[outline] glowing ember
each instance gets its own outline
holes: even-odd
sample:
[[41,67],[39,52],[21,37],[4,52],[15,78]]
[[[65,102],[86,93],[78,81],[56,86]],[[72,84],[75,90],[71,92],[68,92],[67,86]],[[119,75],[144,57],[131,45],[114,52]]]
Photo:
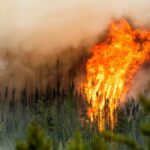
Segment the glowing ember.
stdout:
[[[125,100],[126,95],[130,88],[132,80],[140,67],[146,59],[150,50],[150,31],[146,30],[133,29],[126,20],[121,20],[119,21],[112,21],[109,27],[107,38],[106,40],[98,45],[94,46],[91,50],[91,54],[92,54],[91,58],[87,62],[86,66],[87,76],[87,80],[84,84],[85,94],[88,101],[91,105],[88,114],[92,121],[94,118],[98,118],[100,122],[99,124],[100,130],[104,129],[106,124],[107,122],[110,126],[113,130],[116,120],[115,111],[118,105],[122,104]],[[106,123],[106,118],[110,118],[108,120]]]

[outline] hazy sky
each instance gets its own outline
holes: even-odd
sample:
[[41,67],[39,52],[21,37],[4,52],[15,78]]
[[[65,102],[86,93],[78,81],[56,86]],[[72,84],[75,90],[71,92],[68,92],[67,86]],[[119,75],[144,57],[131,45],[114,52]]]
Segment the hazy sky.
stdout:
[[[135,24],[146,25],[150,24],[150,0],[0,0],[0,85],[2,80],[6,81],[12,77],[16,79],[12,81],[19,81],[17,80],[23,81],[24,77],[28,74],[33,74],[33,68],[39,65],[48,56],[52,56],[64,50],[64,48],[71,47],[78,47],[78,45],[86,44],[90,44],[94,42],[101,33],[103,31],[106,29],[108,24],[112,18],[116,18],[125,17],[131,18]],[[68,66],[70,63],[68,61]],[[75,57],[79,55],[75,55]]]
[[149,23],[150,13],[150,0],[0,0],[0,42],[1,46],[18,46],[18,44],[22,44],[26,50],[30,50],[34,48],[39,49],[43,51],[53,51],[53,47],[65,47],[69,45],[73,46],[77,46],[81,41],[87,41],[87,43],[96,37],[102,30],[107,28],[107,25],[111,18],[115,18],[122,17],[126,16],[131,18],[137,23],[143,23],[141,24]]

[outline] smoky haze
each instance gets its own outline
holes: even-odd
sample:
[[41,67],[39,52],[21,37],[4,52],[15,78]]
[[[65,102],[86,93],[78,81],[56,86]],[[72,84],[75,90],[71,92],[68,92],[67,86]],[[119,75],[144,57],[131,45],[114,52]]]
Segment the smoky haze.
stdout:
[[149,0],[75,0],[77,1],[69,0],[24,0],[0,0],[0,79],[1,83],[5,82],[12,79],[19,84],[27,75],[34,75],[35,68],[37,68],[40,64],[45,63],[51,64],[58,54],[60,53],[69,47],[73,47],[73,56],[71,60],[66,61],[66,66],[69,66],[71,61],[77,60],[79,56],[82,51],[76,50],[79,47],[83,45],[89,47],[96,41],[99,35],[106,29],[109,22],[112,18],[117,18],[126,17],[131,18],[135,25],[148,25],[150,16],[150,4]]

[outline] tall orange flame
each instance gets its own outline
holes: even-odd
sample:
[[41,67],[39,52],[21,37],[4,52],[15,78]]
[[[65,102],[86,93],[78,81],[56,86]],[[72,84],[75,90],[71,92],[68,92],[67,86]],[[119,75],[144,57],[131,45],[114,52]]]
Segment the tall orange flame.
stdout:
[[106,105],[108,105],[109,123],[112,130],[115,124],[115,117],[114,113],[116,108],[125,101],[125,98],[131,86],[132,80],[140,67],[146,59],[150,50],[150,31],[147,30],[133,29],[130,25],[126,20],[123,19],[118,21],[112,21],[110,24],[107,37],[105,41],[95,46],[91,50],[91,58],[88,60],[86,65],[87,79],[86,83],[84,83],[84,87],[86,98],[91,105],[88,114],[92,121],[94,118],[99,116],[100,124],[100,130],[104,130],[106,122],[104,115],[104,109],[106,109]]

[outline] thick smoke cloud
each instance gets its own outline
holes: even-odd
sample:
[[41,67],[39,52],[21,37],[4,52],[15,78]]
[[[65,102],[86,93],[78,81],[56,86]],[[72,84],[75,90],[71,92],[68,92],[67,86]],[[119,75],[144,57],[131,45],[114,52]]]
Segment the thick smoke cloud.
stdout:
[[54,52],[52,48],[57,48],[69,46],[77,46],[80,42],[84,41],[88,42],[92,40],[104,29],[106,29],[107,25],[111,18],[117,18],[126,16],[131,18],[135,21],[144,24],[149,23],[150,11],[149,13],[150,3],[148,0],[110,0],[75,0],[77,1],[69,0],[65,0],[61,1],[57,0],[19,0],[0,0],[0,31],[1,33],[0,38],[1,46],[8,47],[8,46],[16,48],[21,44],[26,51],[36,49],[36,51],[42,51],[42,53],[46,53],[48,51]]
[[[106,29],[110,19],[115,18],[127,17],[132,19],[135,24],[139,25],[148,25],[150,16],[150,4],[149,0],[75,0],[77,1],[69,0],[4,0],[0,0],[0,77],[0,81],[8,81],[8,79],[13,78],[13,80],[19,82],[23,80],[27,74],[34,75],[34,69],[46,61],[52,64],[54,57],[68,47],[72,47],[75,49],[82,45],[90,46],[96,41],[98,36]],[[73,58],[75,59],[83,52],[75,50]],[[70,60],[68,60],[67,65],[70,65]]]
[[148,85],[150,78],[150,68],[146,69],[147,68],[142,68],[137,74],[134,79],[133,82],[131,89],[128,94],[128,98],[133,97],[133,98],[137,98],[137,95],[138,97],[140,93],[147,95],[149,98],[150,94],[149,91],[148,93],[149,89]]

